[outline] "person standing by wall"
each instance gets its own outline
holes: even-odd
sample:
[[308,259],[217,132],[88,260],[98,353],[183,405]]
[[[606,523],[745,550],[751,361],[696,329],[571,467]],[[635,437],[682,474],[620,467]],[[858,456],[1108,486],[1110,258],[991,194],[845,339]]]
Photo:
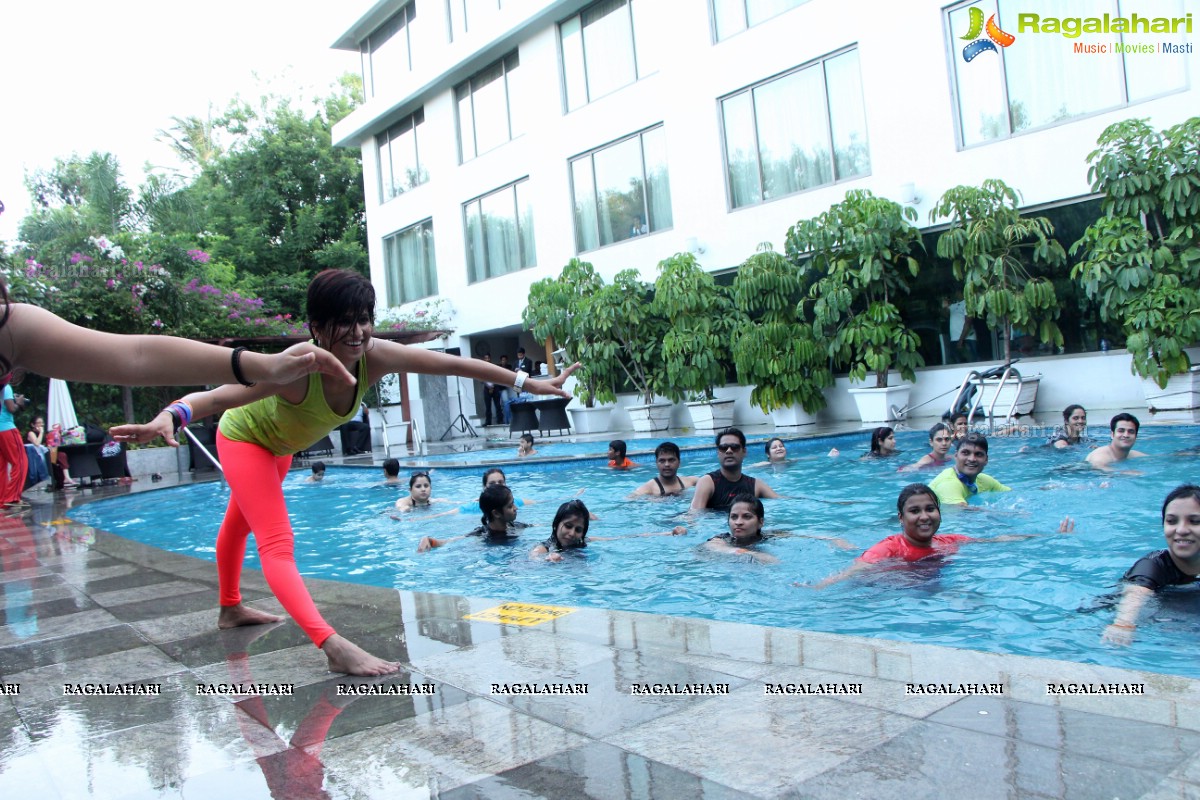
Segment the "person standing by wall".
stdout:
[[2,403],[0,401],[0,506],[6,509],[20,507],[22,502],[21,498],[28,471],[28,462],[22,437],[15,423],[13,415],[16,411],[28,405],[28,400],[22,395],[14,394],[10,381],[12,376],[11,372],[0,379],[3,383]]

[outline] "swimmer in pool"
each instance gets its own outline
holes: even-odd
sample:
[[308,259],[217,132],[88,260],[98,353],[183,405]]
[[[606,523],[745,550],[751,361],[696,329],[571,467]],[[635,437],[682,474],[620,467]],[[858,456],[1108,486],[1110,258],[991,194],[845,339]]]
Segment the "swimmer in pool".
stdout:
[[479,498],[479,508],[482,514],[481,525],[465,534],[445,539],[439,539],[429,536],[423,536],[419,542],[416,552],[423,553],[469,537],[479,537],[483,541],[490,544],[512,543],[518,536],[521,529],[529,527],[527,523],[517,521],[517,507],[511,491],[505,486],[496,484],[484,489]]
[[750,465],[751,468],[766,466],[780,466],[789,463],[787,448],[786,443],[781,439],[776,437],[767,441],[764,448],[767,460]]
[[1167,548],[1141,557],[1123,576],[1122,596],[1114,622],[1107,626],[1101,640],[1116,645],[1127,646],[1132,642],[1143,607],[1151,596],[1169,587],[1195,583],[1200,575],[1200,485],[1182,484],[1168,494],[1162,506],[1162,522]]
[[1145,453],[1133,449],[1139,433],[1140,423],[1134,415],[1127,413],[1119,413],[1110,420],[1111,440],[1109,444],[1090,451],[1085,460],[1095,468],[1110,470],[1113,464],[1132,458],[1146,457]]
[[320,461],[315,461],[311,466],[311,474],[305,480],[305,482],[321,482],[325,478],[326,472],[326,466],[324,462]]
[[[294,538],[282,487],[293,456],[357,414],[367,388],[386,375],[397,372],[451,375],[508,384],[513,380],[509,371],[476,359],[462,358],[371,337],[375,316],[375,290],[368,277],[348,270],[324,270],[311,280],[306,298],[309,327],[316,345],[358,376],[356,384],[304,376],[284,385],[243,383],[190,394],[167,408],[148,424],[117,426],[112,433],[128,441],[147,442],[162,435],[171,445],[177,444],[174,434],[184,421],[223,412],[217,438],[218,454],[231,495],[216,543],[221,628],[278,622],[280,617],[243,604],[240,580],[246,545],[253,530],[266,581],[287,612],[326,655],[330,671],[358,675],[380,675],[396,671],[400,664],[374,656],[337,634],[318,611],[301,578],[294,559]],[[535,394],[570,396],[560,387],[575,365],[550,381],[532,380],[519,373],[516,381]],[[178,381],[193,384],[200,375]],[[246,378],[234,368],[235,378]]]
[[706,550],[721,554],[745,555],[761,563],[777,563],[778,559],[771,555],[753,549],[755,545],[773,538],[793,537],[819,539],[844,549],[852,549],[853,545],[841,538],[806,534],[798,534],[786,531],[763,531],[762,527],[765,521],[765,509],[760,499],[748,494],[741,494],[734,498],[727,516],[728,532],[712,537],[703,546]]
[[[561,561],[563,551],[587,547],[587,537],[591,515],[584,503],[578,500],[572,500],[560,506],[552,523],[552,532],[549,538],[536,546],[530,551],[529,558],[533,560]],[[630,537],[593,537],[591,541],[609,541],[622,538],[669,535],[683,535],[687,533],[686,526],[677,526],[668,532],[635,534]]]
[[897,454],[895,434],[893,427],[877,427],[872,433],[870,444],[870,451],[863,458],[887,458]]
[[904,471],[911,471],[934,468],[945,468],[950,462],[948,454],[953,442],[953,431],[947,424],[938,422],[931,427],[929,433],[929,440],[931,451],[914,464],[904,469]]
[[403,512],[411,511],[417,508],[427,508],[437,503],[446,503],[450,501],[432,497],[431,475],[427,472],[421,471],[411,474],[409,484],[409,496],[398,499],[395,504],[396,509]]
[[[880,562],[888,560],[911,562],[953,554],[961,544],[982,542],[995,543],[1024,540],[1041,534],[1009,534],[981,539],[960,534],[938,534],[941,522],[939,498],[927,484],[914,483],[903,487],[897,499],[898,519],[903,530],[900,534],[889,536],[868,549],[848,568],[815,584],[812,588],[820,589],[843,580]],[[1067,516],[1060,524],[1058,533],[1070,533],[1074,531],[1074,522]]]
[[538,454],[534,446],[534,438],[531,434],[525,433],[520,436],[517,457],[523,457],[532,456]]
[[664,497],[681,495],[687,489],[696,485],[699,477],[691,476],[682,476],[678,474],[681,461],[680,448],[670,441],[661,443],[655,448],[655,461],[658,471],[658,475],[646,482],[634,492],[633,496],[646,495]]

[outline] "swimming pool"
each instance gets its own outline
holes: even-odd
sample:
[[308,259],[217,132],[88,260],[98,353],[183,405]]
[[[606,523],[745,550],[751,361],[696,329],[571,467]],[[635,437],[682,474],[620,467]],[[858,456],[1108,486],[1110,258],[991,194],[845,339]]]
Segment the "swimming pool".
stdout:
[[[1199,480],[1194,427],[1143,427],[1137,448],[1156,457],[1136,461],[1137,475],[1102,475],[1080,465],[1083,452],[1039,447],[1043,439],[993,438],[988,472],[1015,490],[973,499],[988,511],[944,510],[942,530],[986,537],[1006,533],[1053,532],[1064,513],[1076,519],[1078,532],[1017,542],[968,544],[943,563],[880,569],[821,591],[792,586],[819,580],[846,567],[861,550],[896,531],[895,496],[902,485],[937,473],[897,473],[896,468],[926,452],[924,432],[900,432],[897,440],[905,453],[895,460],[859,460],[866,433],[805,440],[788,445],[798,460],[784,467],[747,470],[795,499],[767,502],[767,527],[844,537],[857,548],[847,552],[804,537],[775,538],[762,547],[780,559],[778,565],[761,565],[698,551],[701,542],[725,528],[722,517],[705,514],[685,537],[648,537],[596,543],[560,564],[527,561],[528,550],[547,536],[556,507],[586,486],[582,499],[602,518],[591,526],[592,537],[668,529],[681,521],[687,499],[625,499],[655,472],[649,467],[629,472],[607,471],[599,460],[550,465],[535,461],[505,468],[516,497],[539,501],[520,510],[520,520],[535,523],[515,546],[485,546],[474,540],[457,542],[425,555],[414,552],[421,535],[452,536],[478,525],[479,514],[431,518],[420,510],[397,522],[381,514],[408,490],[379,486],[379,469],[330,467],[325,483],[307,484],[298,470],[284,484],[297,532],[297,560],[304,575],[382,586],[555,604],[594,606],[809,629],[1135,668],[1200,678],[1194,647],[1200,628],[1200,591],[1187,589],[1166,593],[1127,650],[1099,644],[1099,635],[1114,613],[1103,601],[1135,558],[1163,546],[1159,509],[1164,495],[1179,482]],[[74,519],[154,546],[213,560],[216,524],[213,513],[228,497],[222,484],[202,484],[99,501],[72,510]],[[434,470],[434,496],[467,501],[479,493],[481,468]],[[715,469],[714,450],[684,453],[684,475]],[[843,450],[841,459],[824,457],[831,445]],[[763,451],[751,444],[749,464]],[[258,566],[251,548],[246,564]]]

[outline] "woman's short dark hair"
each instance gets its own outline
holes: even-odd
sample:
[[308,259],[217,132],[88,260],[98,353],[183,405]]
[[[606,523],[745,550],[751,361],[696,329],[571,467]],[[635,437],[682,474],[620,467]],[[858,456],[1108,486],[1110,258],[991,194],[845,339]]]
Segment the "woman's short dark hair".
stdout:
[[410,477],[409,486],[411,491],[417,479],[422,478],[422,477],[429,481],[432,487],[432,482],[430,474],[424,471],[419,471],[413,473]]
[[748,493],[743,493],[735,496],[731,501],[727,515],[732,513],[732,510],[735,505],[742,503],[749,505],[752,511],[761,523],[765,521],[765,511],[764,506],[760,499],[756,496]]
[[935,492],[927,485],[923,483],[911,483],[902,488],[897,499],[897,509],[898,513],[903,513],[904,507],[908,500],[915,496],[926,495],[930,496],[940,511],[940,502]]
[[[336,325],[351,317],[355,318],[364,314],[374,321],[376,300],[374,286],[368,278],[360,273],[347,270],[329,269],[320,272],[313,278],[308,287],[306,309],[310,332],[316,339],[316,329],[328,325]],[[335,342],[343,338],[348,332],[335,335]]]
[[929,441],[932,442],[938,433],[944,431],[953,435],[953,431],[950,426],[943,422],[933,424],[929,430]]
[[482,522],[485,526],[490,522],[493,512],[502,511],[512,499],[512,492],[505,486],[498,483],[484,488],[479,497],[479,504],[482,515]]
[[1063,410],[1062,414],[1064,422],[1067,422],[1075,410],[1083,410],[1086,415],[1086,410],[1081,404],[1070,404]]
[[559,507],[553,520],[551,538],[561,551],[563,548],[557,537],[557,532],[561,522],[572,517],[579,517],[582,521],[583,532],[582,543],[578,546],[586,548],[586,536],[589,528],[590,514],[585,504],[581,501],[576,499],[564,503]]
[[1165,514],[1167,506],[1175,500],[1182,498],[1191,498],[1200,504],[1200,486],[1193,484],[1181,484],[1169,493],[1163,503],[1162,508],[1162,518],[1165,523]]
[[870,452],[876,454],[881,454],[881,443],[894,433],[894,428],[883,426],[885,427],[878,427],[872,432],[870,446]]
[[486,487],[488,484],[488,477],[497,473],[506,480],[506,476],[504,472],[501,468],[495,467],[487,470],[484,472],[482,480],[482,485]]
[[786,445],[783,440],[777,437],[769,439],[765,444],[764,449],[765,454],[769,457],[771,448],[774,442],[778,441],[779,442]]

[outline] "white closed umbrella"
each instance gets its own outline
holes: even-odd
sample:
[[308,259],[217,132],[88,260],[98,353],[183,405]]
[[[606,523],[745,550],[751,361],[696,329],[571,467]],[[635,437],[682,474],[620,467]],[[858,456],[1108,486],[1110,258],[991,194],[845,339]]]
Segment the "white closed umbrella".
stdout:
[[79,424],[68,387],[66,381],[51,378],[49,382],[49,393],[46,418],[46,430],[53,429],[55,424],[61,424],[61,430],[65,432],[75,427]]

